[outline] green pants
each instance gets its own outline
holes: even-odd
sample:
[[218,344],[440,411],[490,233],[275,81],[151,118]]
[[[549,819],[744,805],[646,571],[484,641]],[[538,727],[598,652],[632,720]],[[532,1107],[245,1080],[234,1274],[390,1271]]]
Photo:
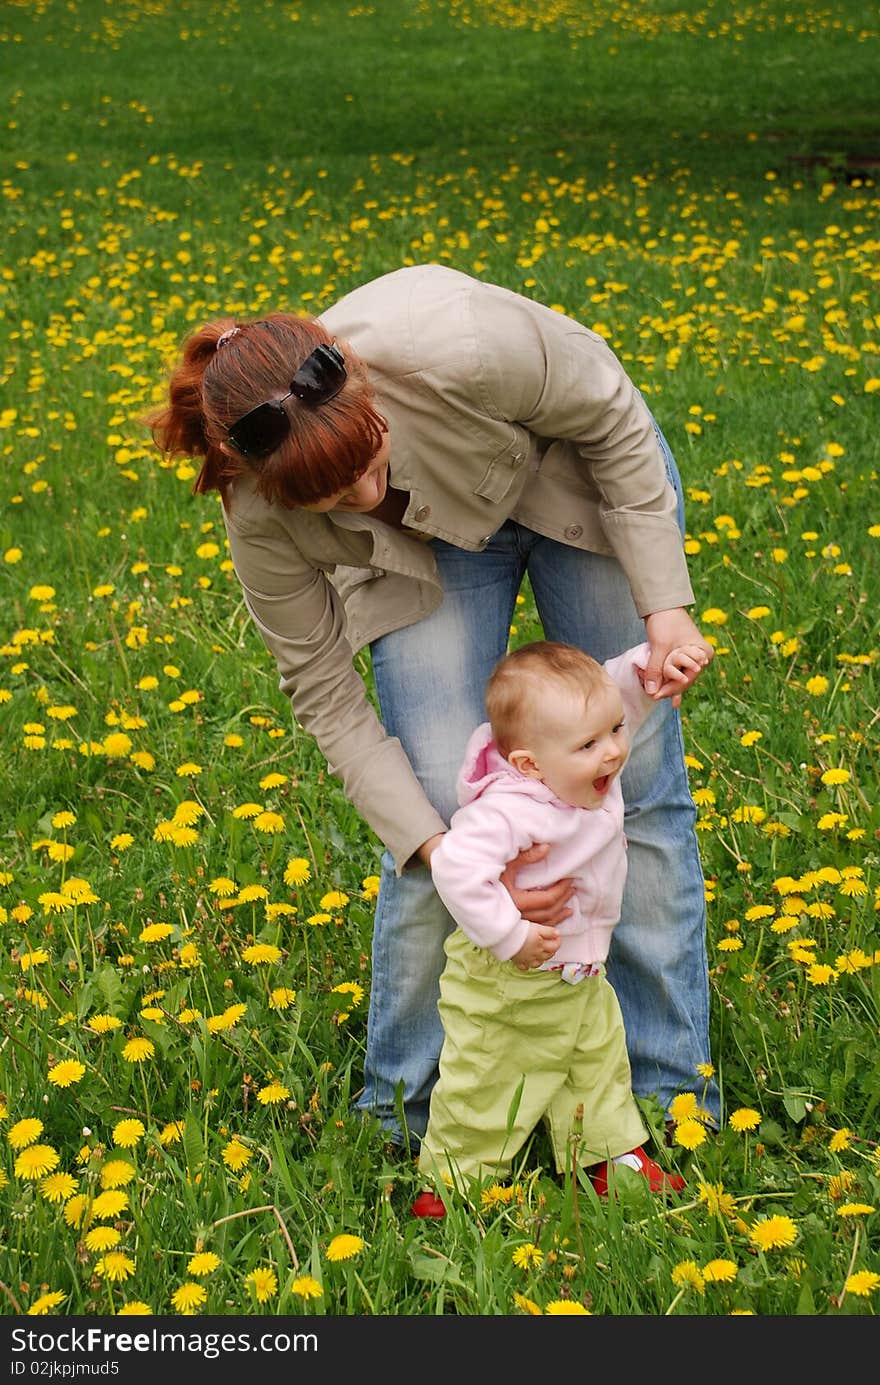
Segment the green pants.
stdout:
[[[558,1173],[571,1166],[571,1133],[579,1105],[583,1110],[577,1161],[585,1167],[637,1148],[648,1135],[632,1093],[623,1022],[616,995],[603,973],[570,985],[556,972],[518,969],[512,962],[499,962],[456,929],[446,943],[447,961],[441,981],[439,1009],[445,1032],[437,1082],[432,1093],[428,1128],[421,1147],[419,1170],[427,1174],[504,1177],[529,1135],[543,1118],[548,1125]],[[511,1110],[520,1083],[523,1087],[515,1110]]]

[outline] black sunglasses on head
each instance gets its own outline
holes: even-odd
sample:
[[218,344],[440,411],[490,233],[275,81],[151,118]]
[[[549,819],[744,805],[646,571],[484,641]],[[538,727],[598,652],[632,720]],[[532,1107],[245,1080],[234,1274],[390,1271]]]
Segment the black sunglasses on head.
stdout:
[[290,433],[290,421],[283,403],[291,395],[310,406],[321,405],[334,397],[343,389],[347,376],[343,354],[335,344],[319,345],[305,360],[294,375],[288,392],[284,396],[261,403],[242,417],[229,429],[227,440],[249,460],[260,460],[270,455],[283,443]]

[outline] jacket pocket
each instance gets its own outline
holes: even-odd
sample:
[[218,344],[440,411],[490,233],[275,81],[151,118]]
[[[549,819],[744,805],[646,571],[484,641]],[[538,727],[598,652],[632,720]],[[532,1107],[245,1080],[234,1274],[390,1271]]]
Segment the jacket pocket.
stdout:
[[504,500],[515,481],[521,478],[524,466],[528,457],[528,446],[524,437],[521,439],[514,435],[507,445],[491,459],[481,479],[474,489],[475,494],[494,502]]
[[382,570],[374,567],[358,567],[343,565],[337,565],[330,575],[330,580],[340,597],[344,602],[352,595],[354,591],[383,574]]

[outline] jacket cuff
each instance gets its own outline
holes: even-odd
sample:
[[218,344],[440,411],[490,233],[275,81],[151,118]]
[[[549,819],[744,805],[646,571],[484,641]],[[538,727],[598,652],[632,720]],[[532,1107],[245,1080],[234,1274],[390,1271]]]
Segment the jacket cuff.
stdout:
[[[607,538],[628,579],[638,614],[643,617],[657,611],[685,607],[694,603],[695,597],[688,573],[680,532],[677,526],[664,517],[647,515],[631,511],[603,511],[602,522]],[[650,554],[650,573],[645,568],[645,554]]]

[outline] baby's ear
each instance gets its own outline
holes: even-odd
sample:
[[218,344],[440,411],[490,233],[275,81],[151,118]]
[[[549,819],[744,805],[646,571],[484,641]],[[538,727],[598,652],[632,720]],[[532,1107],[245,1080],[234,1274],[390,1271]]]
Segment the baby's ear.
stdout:
[[511,750],[506,757],[508,761],[514,768],[527,777],[541,779],[541,771],[531,752],[525,749],[516,748]]

